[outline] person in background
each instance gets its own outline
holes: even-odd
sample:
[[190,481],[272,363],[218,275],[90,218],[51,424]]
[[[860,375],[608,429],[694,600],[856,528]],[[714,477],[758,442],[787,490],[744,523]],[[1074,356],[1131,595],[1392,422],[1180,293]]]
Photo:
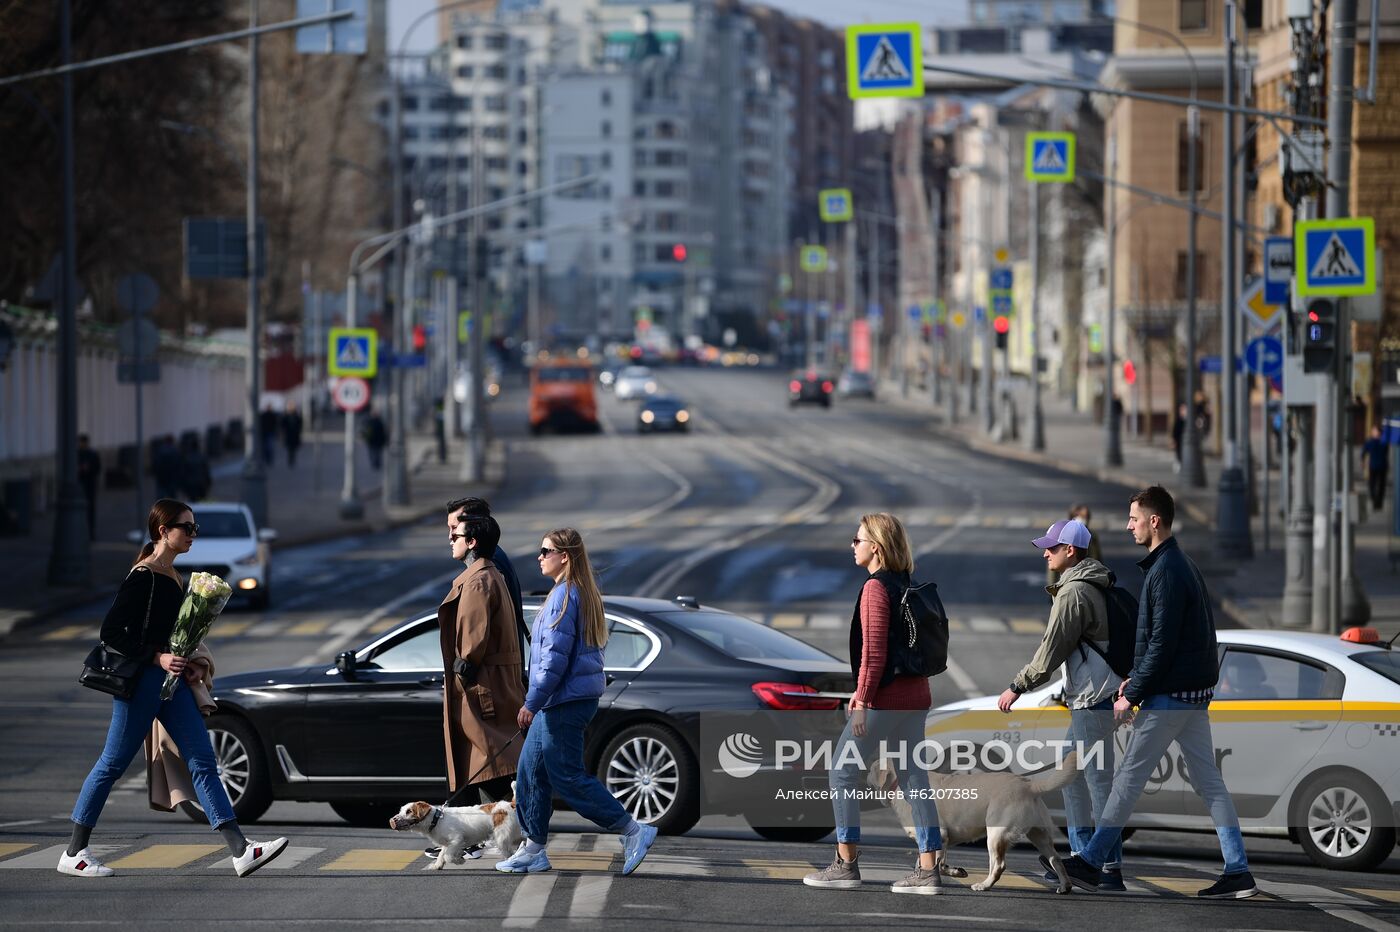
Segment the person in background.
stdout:
[[1369,439],[1362,446],[1363,463],[1366,474],[1373,511],[1380,513],[1384,504],[1388,476],[1390,453],[1389,445],[1385,443],[1380,426],[1374,426],[1371,430]]
[[371,466],[377,471],[381,469],[383,451],[388,441],[387,429],[382,417],[371,407],[366,409],[366,417],[360,430],[367,447]]
[[80,434],[78,439],[77,465],[79,482],[85,496],[90,539],[96,540],[96,500],[101,471],[101,460],[99,454],[90,446],[90,437],[86,434]]
[[289,468],[294,468],[297,454],[302,443],[303,419],[295,403],[288,402],[285,413],[282,418],[281,425],[284,446],[286,450]]
[[258,429],[260,430],[264,462],[269,466],[274,464],[276,440],[281,420],[271,404],[268,404],[259,415]]

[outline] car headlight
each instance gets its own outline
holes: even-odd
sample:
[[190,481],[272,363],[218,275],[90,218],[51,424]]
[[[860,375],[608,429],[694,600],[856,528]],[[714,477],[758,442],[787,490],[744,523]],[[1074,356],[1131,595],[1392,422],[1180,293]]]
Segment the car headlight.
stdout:
[[689,419],[689,413],[683,409],[678,411],[675,418],[678,423],[686,423]]
[[245,591],[255,589],[260,585],[256,579],[250,577],[242,579],[238,582],[238,588]]
[[655,417],[653,412],[649,410],[641,412],[640,418],[643,423],[650,424],[654,421]]
[[645,391],[648,393],[655,393],[657,386],[654,381],[648,381],[645,385]]
[[254,551],[237,558],[232,562],[236,565],[245,566],[255,565],[259,563],[259,555],[257,551]]

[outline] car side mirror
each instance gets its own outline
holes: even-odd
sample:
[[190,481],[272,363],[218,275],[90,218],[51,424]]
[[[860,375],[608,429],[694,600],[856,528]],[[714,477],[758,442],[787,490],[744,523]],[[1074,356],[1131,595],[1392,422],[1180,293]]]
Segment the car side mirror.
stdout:
[[348,650],[338,654],[336,658],[336,668],[345,679],[352,681],[356,679],[357,662],[356,653]]
[[277,540],[279,535],[275,529],[267,528],[260,528],[257,535],[260,542],[273,542]]

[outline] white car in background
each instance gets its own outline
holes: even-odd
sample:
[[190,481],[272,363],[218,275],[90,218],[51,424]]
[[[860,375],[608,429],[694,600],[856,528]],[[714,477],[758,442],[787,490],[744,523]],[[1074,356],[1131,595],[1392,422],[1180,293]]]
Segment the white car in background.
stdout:
[[[1265,630],[1219,630],[1220,673],[1210,711],[1217,760],[1236,807],[1244,834],[1286,837],[1300,845],[1315,864],[1331,869],[1368,871],[1386,859],[1394,849],[1400,817],[1400,648],[1381,641],[1374,629],[1359,628],[1340,636]],[[977,746],[1003,741],[1014,750],[1029,741],[1023,755],[1033,771],[1054,762],[1056,750],[1041,743],[1064,738],[1070,715],[1061,698],[1062,679],[1022,695],[1009,715],[998,712],[996,695],[943,705],[929,713],[928,739],[945,744],[959,739]],[[1154,830],[1212,831],[1211,818],[1190,786],[1180,754],[1173,745],[1152,774],[1128,826]],[[1044,799],[1062,821],[1062,803],[1057,793]],[[1120,759],[1129,729],[1119,728],[1115,738]]]
[[[199,502],[192,505],[198,532],[190,551],[177,556],[174,566],[187,578],[191,573],[203,571],[220,576],[233,588],[235,597],[246,597],[253,607],[263,611],[270,606],[270,544],[277,539],[277,532],[270,528],[256,529],[251,512],[245,504],[233,502]],[[127,537],[137,543],[146,541],[145,532],[134,531]]]
[[622,369],[618,374],[614,383],[614,394],[620,400],[630,400],[655,394],[658,389],[657,383],[651,369],[644,366],[629,366]]

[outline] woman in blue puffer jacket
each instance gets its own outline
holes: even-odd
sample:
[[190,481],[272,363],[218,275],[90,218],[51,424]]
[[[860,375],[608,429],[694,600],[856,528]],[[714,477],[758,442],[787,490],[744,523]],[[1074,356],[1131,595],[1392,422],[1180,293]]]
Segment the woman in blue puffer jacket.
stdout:
[[607,831],[621,834],[624,859],[622,874],[631,874],[641,862],[658,834],[654,826],[639,824],[584,766],[584,734],[597,709],[605,685],[604,652],[608,631],[601,598],[581,536],[572,527],[553,530],[543,539],[538,558],[541,572],[556,583],[533,624],[527,693],[517,721],[527,732],[516,775],[516,810],[525,838],[516,852],[494,866],[505,873],[533,873],[551,869],[545,849],[555,794],[576,811]]

